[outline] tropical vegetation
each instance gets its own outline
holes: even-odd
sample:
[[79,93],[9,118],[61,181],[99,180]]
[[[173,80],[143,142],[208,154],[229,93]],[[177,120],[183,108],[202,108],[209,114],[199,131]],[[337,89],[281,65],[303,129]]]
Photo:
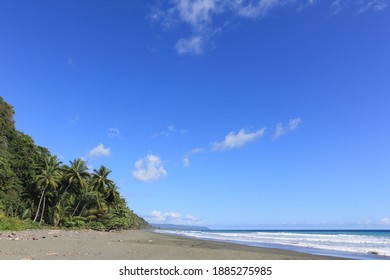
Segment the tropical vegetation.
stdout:
[[31,137],[15,129],[14,112],[13,107],[0,97],[0,229],[7,230],[14,230],[44,226],[72,228],[88,228],[98,230],[125,229],[136,229],[146,227],[147,223],[128,208],[125,198],[121,196],[114,181],[109,178],[111,170],[104,166],[90,172],[86,161],[79,158],[64,164],[46,148],[37,146]]

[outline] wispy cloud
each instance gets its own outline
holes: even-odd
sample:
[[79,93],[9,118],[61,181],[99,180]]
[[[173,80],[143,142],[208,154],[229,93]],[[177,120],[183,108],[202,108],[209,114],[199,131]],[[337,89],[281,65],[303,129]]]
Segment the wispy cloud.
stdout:
[[190,38],[182,38],[176,43],[175,47],[178,53],[178,54],[182,55],[189,54],[199,55],[203,53],[204,51],[204,40],[205,39],[198,35]]
[[282,123],[278,123],[276,126],[275,132],[273,136],[274,141],[275,140],[278,139],[287,133],[295,130],[299,127],[302,121],[301,118],[297,118],[293,119],[290,119],[287,125],[287,127],[284,127]]
[[159,137],[161,136],[168,137],[175,134],[181,135],[185,135],[189,133],[189,131],[185,129],[178,129],[173,125],[168,125],[165,130],[153,134],[152,137]]
[[99,144],[99,145],[91,150],[88,154],[88,156],[92,158],[93,157],[99,157],[104,156],[106,157],[110,156],[111,152],[110,153],[110,148],[105,148],[103,144]]
[[190,159],[188,155],[185,155],[183,158],[183,166],[185,167],[189,167],[190,165]]
[[268,0],[248,1],[236,0],[234,1],[228,1],[232,3],[233,12],[234,11],[239,15],[244,17],[253,18],[257,18],[265,16],[268,12],[277,7],[280,6],[284,5],[289,4],[294,1],[278,0]]
[[[172,30],[174,26],[182,24],[186,25],[191,29],[190,34],[178,39],[175,45],[175,49],[179,55],[200,55],[204,53],[211,40],[223,29],[227,22],[237,18],[250,19],[260,19],[265,17],[272,12],[285,7],[291,8],[295,11],[301,11],[302,9],[310,7],[324,0],[176,0],[162,1],[156,0],[155,4],[151,9],[149,20],[160,22],[165,30]],[[339,13],[342,9],[354,7],[361,12],[370,11],[384,11],[388,6],[388,0],[334,0],[329,4],[333,14]]]
[[171,12],[176,14],[180,19],[191,25],[194,29],[199,30],[203,29],[212,21],[212,17],[217,11],[221,9],[221,5],[223,1],[217,0],[176,0],[172,1],[173,6]]
[[301,123],[301,118],[296,118],[294,119],[290,119],[289,122],[288,126],[289,130],[291,130],[292,131],[297,129]]
[[70,124],[75,125],[79,123],[81,119],[80,118],[79,116],[75,116],[74,118],[69,121]]
[[155,210],[154,209],[149,216],[145,217],[146,220],[151,223],[169,224],[186,225],[197,225],[206,224],[203,220],[193,216],[194,215],[188,214],[184,215],[180,213],[171,211],[172,212],[163,212]]
[[363,1],[363,3],[359,11],[360,12],[365,12],[370,10],[375,11],[379,11],[377,12],[384,11],[388,6],[388,1],[386,0],[371,0],[367,1]]
[[226,14],[230,13],[234,16],[238,16],[250,18],[254,18],[266,14],[268,10],[278,5],[283,2],[289,2],[285,0],[257,0],[253,1],[237,0],[172,0],[163,5],[161,1],[157,1],[155,6],[153,6],[149,19],[161,22],[164,29],[170,29],[177,24],[187,24],[191,29],[191,36],[180,38],[175,45],[176,51],[181,55],[187,54],[198,55],[203,53],[207,44],[218,32],[222,27],[214,24],[216,17],[222,14]]
[[138,181],[147,183],[150,182],[156,181],[162,178],[163,177],[167,176],[167,172],[163,165],[161,160],[158,156],[154,155],[151,154],[142,159],[138,160],[135,164],[135,169],[133,172],[133,178],[137,180]]
[[195,154],[204,153],[206,150],[203,148],[195,147],[197,148],[193,148],[190,153],[191,154]]
[[386,217],[385,217],[381,219],[380,224],[386,226],[390,226],[390,218]]
[[108,128],[107,132],[107,136],[111,138],[115,138],[120,136],[120,132],[118,128]]
[[216,151],[221,151],[234,149],[239,148],[245,145],[250,142],[254,141],[258,138],[262,137],[264,135],[265,129],[266,128],[263,128],[259,130],[254,132],[248,132],[243,129],[241,129],[238,133],[232,132],[231,132],[227,135],[226,135],[224,140],[220,142],[216,142],[212,144],[212,149]]
[[[184,155],[182,159],[183,166],[187,168],[190,166],[190,158],[194,155],[202,153],[217,152],[223,151],[227,151],[240,148],[264,136],[267,128],[262,128],[257,130],[253,132],[248,131],[242,128],[237,132],[231,132],[226,135],[223,141],[218,141],[211,143],[207,149],[198,147],[194,148],[189,152]],[[289,120],[285,126],[281,123],[276,124],[276,129],[272,136],[273,141],[281,137],[286,134],[297,130],[302,122],[301,118],[295,118]]]
[[389,2],[388,0],[362,0],[358,1],[354,0],[334,0],[331,4],[331,9],[333,14],[337,14],[341,12],[342,10],[351,9],[356,10],[360,13],[371,11],[376,12],[380,12],[385,10],[388,8]]
[[343,0],[336,0],[331,3],[331,9],[333,14],[335,14],[339,13],[342,9],[344,4]]
[[206,149],[197,147],[198,148],[193,148],[190,152],[185,155],[184,154],[183,161],[183,166],[185,167],[189,167],[190,165],[190,156],[206,152]]

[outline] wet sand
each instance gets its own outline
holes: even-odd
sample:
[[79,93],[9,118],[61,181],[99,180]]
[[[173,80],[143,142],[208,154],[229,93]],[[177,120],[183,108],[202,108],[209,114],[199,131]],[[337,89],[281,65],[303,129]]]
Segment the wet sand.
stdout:
[[219,242],[207,241],[183,237],[160,234],[145,230],[139,231],[100,232],[88,230],[67,231],[63,230],[30,230],[19,232],[0,232],[0,260],[19,260],[23,259],[42,260],[321,260],[340,259],[331,257],[313,255],[284,250],[263,248],[241,245]]

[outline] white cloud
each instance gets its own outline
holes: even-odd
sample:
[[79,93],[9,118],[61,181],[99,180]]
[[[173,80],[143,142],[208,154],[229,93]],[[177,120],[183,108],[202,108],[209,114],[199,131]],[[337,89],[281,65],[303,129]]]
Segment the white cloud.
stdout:
[[190,38],[183,38],[178,41],[175,46],[176,50],[177,50],[178,54],[183,55],[188,54],[199,55],[203,53],[204,51],[203,38],[200,36],[194,36]]
[[[169,14],[188,24],[198,31],[202,31],[209,28],[215,17],[224,13],[232,13],[230,14],[250,18],[255,18],[263,16],[276,7],[296,2],[302,2],[302,1],[286,0],[254,0],[250,1],[246,0],[171,0],[172,5]],[[303,1],[307,2],[312,3],[312,1]]]
[[206,150],[203,148],[196,147],[198,148],[193,148],[190,153],[193,154],[195,154],[204,153]]
[[212,19],[212,14],[216,12],[222,1],[220,0],[173,0],[173,10],[176,11],[181,20],[185,21],[196,29],[201,29],[205,27]]
[[184,154],[183,161],[183,166],[185,167],[189,167],[190,165],[190,156],[193,155],[203,153],[207,151],[203,148],[196,147],[198,148],[193,148],[190,152],[185,155]]
[[156,181],[167,175],[167,170],[163,167],[161,159],[157,156],[153,155],[149,155],[142,159],[138,160],[135,164],[135,171],[133,171],[133,178],[139,181],[144,182],[149,182]]
[[294,130],[298,128],[301,123],[301,118],[296,118],[294,119],[290,119],[289,122],[289,128],[290,130]]
[[118,137],[120,136],[120,132],[118,128],[109,128],[107,132],[107,136],[111,138]]
[[355,9],[360,13],[366,12],[370,11],[379,12],[386,10],[388,6],[388,0],[362,0],[358,1],[352,0],[334,0],[331,4],[331,9],[333,14],[336,14],[343,10],[348,9]]
[[[225,140],[212,143],[209,149],[200,148],[198,147],[194,148],[183,156],[183,167],[190,167],[190,157],[195,154],[204,153],[212,151],[223,151],[235,149],[239,148],[264,136],[266,128],[262,128],[254,132],[249,132],[241,128],[239,132],[231,132],[225,136]],[[276,129],[272,137],[275,140],[281,137],[286,134],[297,130],[302,122],[301,118],[295,118],[289,120],[288,124],[284,126],[281,122],[276,125]]]
[[227,135],[225,136],[225,140],[220,142],[217,142],[213,143],[213,150],[221,151],[225,150],[229,150],[241,147],[248,143],[253,141],[263,136],[265,131],[265,127],[255,132],[247,132],[243,129],[242,129],[237,133],[231,132]]
[[75,116],[74,118],[70,120],[70,123],[74,125],[78,124],[80,121],[81,120],[79,116]]
[[276,129],[274,135],[274,139],[276,139],[282,136],[286,133],[286,131],[283,127],[282,123],[278,123],[276,127]]
[[[162,1],[156,1],[156,5],[152,7],[149,17],[149,20],[160,21],[165,29],[171,29],[172,25],[183,23],[187,25],[191,28],[191,36],[179,39],[176,44],[176,50],[181,55],[189,54],[194,55],[199,55],[203,53],[208,41],[212,40],[215,35],[221,30],[229,19],[234,17],[249,18],[260,18],[265,16],[272,10],[282,6],[295,4],[299,7],[304,7],[315,2],[312,0],[299,1],[297,0],[173,0],[165,2],[164,6]],[[217,24],[216,18],[223,14],[228,16],[227,21],[226,19]]]
[[95,157],[106,156],[106,157],[110,156],[110,148],[105,148],[103,144],[99,144],[99,145],[91,150],[88,155],[90,157]]
[[198,225],[203,224],[206,222],[189,214],[185,215],[179,214],[181,213],[170,211],[172,212],[163,212],[155,210],[153,211],[152,211],[150,216],[144,218],[149,222],[152,223],[170,224],[187,225]]
[[256,18],[265,16],[269,11],[279,6],[284,5],[288,3],[291,3],[293,1],[279,0],[266,0],[250,1],[248,4],[248,1],[236,0],[232,0],[234,1],[229,1],[231,2],[233,6],[233,10],[239,15],[245,17],[252,18]]
[[275,132],[273,136],[274,141],[275,140],[288,133],[289,132],[296,130],[300,125],[302,121],[301,118],[297,118],[293,119],[290,119],[288,124],[286,129],[285,129],[282,123],[278,123],[276,126]]
[[183,161],[183,166],[185,167],[189,167],[190,165],[190,160],[188,156],[184,156]]
[[176,219],[181,218],[181,214],[176,212],[167,212],[163,213],[159,211],[154,210],[151,214],[150,219],[153,219],[162,222],[171,219]]
[[183,135],[189,134],[188,133],[189,131],[185,129],[175,129],[177,128],[173,125],[168,125],[170,126],[167,126],[166,130],[159,132],[153,134],[152,137],[157,137],[161,136],[168,137],[174,134]]
[[367,1],[363,1],[362,7],[360,8],[359,12],[363,12],[371,10],[374,11],[384,11],[388,6],[388,4],[386,0],[371,0]]
[[332,13],[335,14],[339,13],[343,7],[341,6],[343,5],[342,0],[336,0],[332,2],[331,7]]
[[384,218],[382,218],[380,222],[381,225],[390,226],[390,218],[386,217]]
[[[263,18],[278,8],[289,7],[297,11],[313,6],[319,2],[325,0],[172,0],[168,1],[156,1],[150,12],[149,19],[153,21],[157,21],[161,22],[164,29],[172,29],[173,25],[184,24],[190,27],[190,35],[179,39],[176,43],[175,48],[179,55],[200,55],[204,53],[209,41],[213,39],[218,32],[223,29],[227,22],[240,18],[259,19]],[[354,8],[361,12],[370,11],[384,11],[388,6],[388,0],[334,0],[329,4],[333,14],[337,14],[343,9],[350,8]],[[223,20],[219,20],[221,15],[225,16]]]
[[175,132],[176,131],[174,126],[172,125],[170,125],[166,128],[171,132]]

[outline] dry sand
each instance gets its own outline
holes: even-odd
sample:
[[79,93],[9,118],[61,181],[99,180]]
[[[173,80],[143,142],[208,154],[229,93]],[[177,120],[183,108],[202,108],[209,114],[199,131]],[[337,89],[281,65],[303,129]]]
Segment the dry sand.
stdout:
[[207,241],[175,236],[159,234],[148,231],[134,231],[100,232],[85,230],[70,231],[58,230],[31,230],[20,232],[0,232],[0,259],[17,260],[24,259],[47,260],[317,260],[338,259],[330,257],[312,255],[283,250],[262,248],[218,242]]

